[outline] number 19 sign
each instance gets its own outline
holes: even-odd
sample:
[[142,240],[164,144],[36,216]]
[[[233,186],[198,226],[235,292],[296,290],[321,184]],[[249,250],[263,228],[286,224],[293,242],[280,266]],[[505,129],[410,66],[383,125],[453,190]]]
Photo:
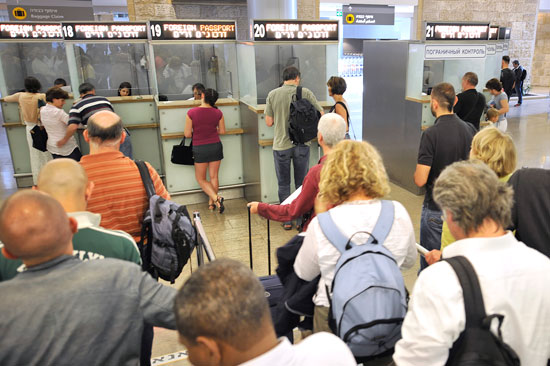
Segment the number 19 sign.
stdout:
[[278,21],[280,20],[254,20],[252,37],[254,41],[338,41],[339,32],[338,29],[338,21],[332,21],[320,20],[312,21],[290,20]]

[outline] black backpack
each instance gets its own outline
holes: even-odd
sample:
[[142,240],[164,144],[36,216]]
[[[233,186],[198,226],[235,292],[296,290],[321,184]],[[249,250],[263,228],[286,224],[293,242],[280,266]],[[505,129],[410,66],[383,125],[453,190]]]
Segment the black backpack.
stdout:
[[320,117],[320,112],[311,104],[309,100],[302,98],[302,87],[298,86],[290,106],[289,123],[289,136],[291,141],[295,144],[303,144],[317,137],[317,128]]
[[186,206],[175,203],[157,195],[146,164],[142,161],[136,160],[137,165],[146,191],[149,199],[149,206],[144,215],[140,242],[138,244],[141,254],[144,270],[148,272],[155,278],[160,278],[173,283],[178,276],[189,259],[196,243],[196,232],[193,226]]
[[[503,341],[500,329],[505,316],[498,314],[486,315],[483,299],[477,275],[471,263],[462,255],[444,260],[449,263],[456,273],[462,288],[466,315],[466,325],[464,330],[451,348],[446,365],[451,366],[520,366],[520,360],[516,353]],[[498,336],[494,335],[490,329],[493,319],[498,319]]]

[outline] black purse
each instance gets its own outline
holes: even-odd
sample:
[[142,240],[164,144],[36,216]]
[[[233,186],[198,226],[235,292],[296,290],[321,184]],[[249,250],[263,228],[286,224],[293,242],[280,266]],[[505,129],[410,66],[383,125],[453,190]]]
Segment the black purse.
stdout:
[[194,160],[192,148],[192,143],[188,146],[185,145],[185,136],[179,145],[174,145],[172,149],[171,156],[171,161],[173,164],[188,165],[194,165]]
[[46,131],[44,127],[39,125],[35,125],[30,131],[33,143],[32,144],[33,148],[34,148],[43,152],[47,152],[47,144],[48,136]]

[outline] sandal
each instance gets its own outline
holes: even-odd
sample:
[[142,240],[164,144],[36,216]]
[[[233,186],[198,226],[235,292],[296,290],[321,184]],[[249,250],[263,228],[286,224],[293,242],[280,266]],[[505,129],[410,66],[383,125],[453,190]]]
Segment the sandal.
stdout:
[[287,231],[292,229],[293,225],[292,226],[292,222],[286,222],[282,225],[285,231],[286,229]]
[[213,204],[209,204],[208,207],[209,210],[212,211],[216,209],[216,205],[212,203]]
[[218,209],[220,214],[224,212],[225,209],[224,204],[224,198],[220,196],[219,195],[216,202],[219,204]]

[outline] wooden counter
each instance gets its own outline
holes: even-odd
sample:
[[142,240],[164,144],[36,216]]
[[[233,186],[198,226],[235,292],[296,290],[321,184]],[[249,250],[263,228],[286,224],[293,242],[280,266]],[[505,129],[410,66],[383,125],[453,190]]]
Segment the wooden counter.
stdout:
[[151,95],[141,95],[139,96],[125,96],[123,97],[119,96],[111,97],[107,97],[107,99],[113,104],[124,103],[128,103],[149,102],[153,102],[155,98]]
[[[253,105],[247,104],[249,109],[255,113],[260,114],[264,114],[265,110],[266,104],[261,104]],[[319,101],[320,106],[325,110],[332,108],[334,104],[333,102],[325,101]]]
[[[201,105],[201,100],[182,100],[180,101],[174,101],[158,102],[158,110],[167,109],[188,108],[197,107]],[[232,98],[221,98],[216,102],[216,106],[220,107],[221,106],[239,106],[239,101]]]
[[[185,137],[183,132],[179,133],[172,133],[162,134],[161,137],[163,140],[172,139],[178,139],[183,138]],[[244,129],[229,129],[228,131],[227,129],[225,134],[220,136],[229,135],[237,135],[242,134],[244,133]]]
[[431,97],[429,96],[423,96],[419,98],[409,97],[407,96],[405,99],[408,101],[425,104],[426,103],[430,103],[431,99]]

